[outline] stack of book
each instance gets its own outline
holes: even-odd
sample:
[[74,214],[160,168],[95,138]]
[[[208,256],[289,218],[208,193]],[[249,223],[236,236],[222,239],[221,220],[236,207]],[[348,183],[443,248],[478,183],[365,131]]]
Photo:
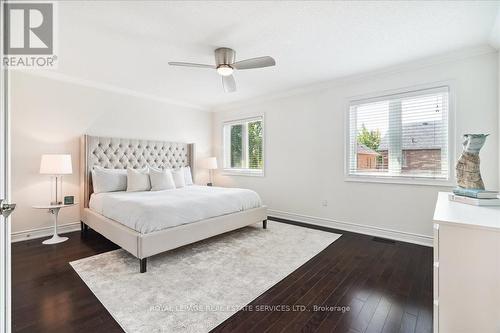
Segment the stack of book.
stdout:
[[453,192],[449,196],[449,200],[466,204],[474,205],[479,206],[500,206],[500,200],[498,197],[499,193],[496,191],[490,191],[475,189],[466,189],[458,187],[453,190]]

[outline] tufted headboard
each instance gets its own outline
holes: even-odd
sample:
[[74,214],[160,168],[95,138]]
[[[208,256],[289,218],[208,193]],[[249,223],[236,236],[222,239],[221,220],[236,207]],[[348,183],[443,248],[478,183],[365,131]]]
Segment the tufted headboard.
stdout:
[[146,140],[104,137],[84,135],[81,139],[80,164],[81,191],[82,209],[88,207],[90,196],[93,192],[91,173],[93,167],[97,165],[107,168],[123,169],[130,168],[141,168],[149,165],[158,168],[178,168],[189,165],[194,176],[194,166],[195,148],[194,144]]

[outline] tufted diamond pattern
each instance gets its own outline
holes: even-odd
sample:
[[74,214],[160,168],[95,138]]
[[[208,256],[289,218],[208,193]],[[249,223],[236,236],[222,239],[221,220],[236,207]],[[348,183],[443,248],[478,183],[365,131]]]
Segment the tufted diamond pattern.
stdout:
[[195,169],[193,164],[194,162],[195,148],[194,144],[146,140],[100,137],[84,135],[81,140],[81,174],[81,198],[83,198],[83,205],[80,205],[82,215],[84,208],[88,208],[89,199],[93,191],[91,171],[95,165],[107,168],[123,169],[128,168],[142,168],[149,165],[149,166],[162,169],[167,168],[172,168],[176,169],[185,166],[191,166],[192,175]]
[[98,137],[88,137],[88,164],[90,168],[96,165],[108,168],[122,169],[127,168],[141,168],[147,166],[163,169],[164,168],[179,168],[185,166],[189,166],[190,158],[189,144],[157,141],[129,139]]

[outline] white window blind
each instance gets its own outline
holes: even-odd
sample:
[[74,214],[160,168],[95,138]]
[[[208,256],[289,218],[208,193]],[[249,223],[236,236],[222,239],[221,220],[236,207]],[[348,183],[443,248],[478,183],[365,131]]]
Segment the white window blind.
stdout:
[[263,153],[264,149],[264,134],[263,117],[256,117],[251,118],[225,122],[223,127],[224,165],[225,170],[237,173],[262,175],[264,167]]
[[349,176],[384,177],[435,179],[445,180],[449,179],[449,144],[448,140],[449,90],[447,86],[425,89],[361,100],[351,102],[349,108],[349,146],[347,160],[347,171]]

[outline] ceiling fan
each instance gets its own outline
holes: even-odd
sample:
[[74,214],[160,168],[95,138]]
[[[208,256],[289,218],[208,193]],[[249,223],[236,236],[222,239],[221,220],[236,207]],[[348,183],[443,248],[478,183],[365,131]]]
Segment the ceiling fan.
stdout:
[[236,53],[233,49],[227,48],[217,48],[215,51],[215,65],[202,64],[182,62],[168,62],[169,65],[176,66],[194,67],[216,69],[217,73],[222,76],[222,82],[225,92],[232,92],[236,91],[236,84],[233,75],[234,70],[239,70],[259,68],[273,66],[277,63],[275,61],[271,56],[266,56],[248,59],[235,62]]

